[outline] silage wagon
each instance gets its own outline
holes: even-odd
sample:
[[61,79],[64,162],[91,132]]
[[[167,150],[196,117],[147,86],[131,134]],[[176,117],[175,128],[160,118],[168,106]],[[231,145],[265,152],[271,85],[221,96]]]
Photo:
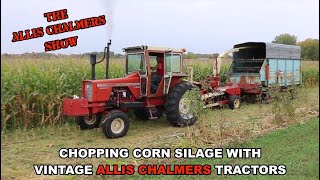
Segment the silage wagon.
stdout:
[[[249,96],[255,96],[264,101],[270,101],[272,98],[269,93],[271,87],[276,86],[282,89],[290,88],[295,85],[299,85],[302,83],[301,64],[301,49],[299,46],[270,43],[260,42],[248,42],[234,45],[233,49],[223,53],[232,57],[232,62],[227,73],[227,82],[221,86],[218,66],[221,65],[221,61],[216,60],[215,73],[213,76],[209,76],[205,82],[194,82],[202,89],[202,98],[204,101],[206,107],[221,106],[229,103],[230,108],[238,108],[240,105],[242,97]],[[202,85],[207,84],[210,88]]]
[[281,87],[287,87],[293,85],[299,85],[302,83],[301,68],[301,63],[300,52],[301,50],[299,46],[288,45],[269,43],[265,43],[247,42],[249,43],[238,44],[233,47],[235,48],[239,48],[239,51],[233,53],[233,61],[229,70],[228,75],[228,81],[233,83],[246,84],[255,84],[259,85],[268,86],[273,84],[277,84]]

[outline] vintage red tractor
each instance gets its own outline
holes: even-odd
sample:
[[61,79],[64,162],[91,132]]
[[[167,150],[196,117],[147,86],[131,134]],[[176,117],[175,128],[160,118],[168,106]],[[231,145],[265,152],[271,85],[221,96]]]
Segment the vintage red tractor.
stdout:
[[[180,127],[193,125],[197,119],[191,111],[189,106],[184,97],[185,93],[195,87],[190,83],[182,79],[188,76],[184,72],[182,56],[186,49],[178,49],[143,46],[139,46],[124,48],[126,56],[126,75],[122,78],[108,79],[109,57],[109,53],[110,41],[105,49],[107,50],[106,65],[106,79],[95,80],[95,73],[96,55],[92,54],[90,57],[92,68],[92,80],[82,80],[82,96],[79,98],[64,98],[63,111],[65,115],[76,117],[77,122],[81,129],[92,129],[101,126],[102,130],[106,137],[111,138],[118,138],[126,135],[129,128],[129,121],[126,112],[132,108],[136,116],[142,119],[152,119],[160,117],[164,111],[167,118],[172,125]],[[164,74],[159,83],[155,92],[151,92],[151,81],[153,74],[150,62],[158,57],[164,58]]]

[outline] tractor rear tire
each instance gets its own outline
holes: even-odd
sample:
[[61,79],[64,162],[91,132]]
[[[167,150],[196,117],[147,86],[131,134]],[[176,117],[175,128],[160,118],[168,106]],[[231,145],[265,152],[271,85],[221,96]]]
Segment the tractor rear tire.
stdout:
[[174,126],[181,127],[190,126],[194,124],[197,120],[197,119],[194,115],[190,113],[190,107],[189,105],[185,103],[185,98],[183,97],[187,91],[191,90],[193,87],[190,83],[186,82],[182,82],[174,87],[169,93],[166,100],[165,108],[167,112],[166,113],[168,121]]
[[232,109],[239,109],[241,105],[241,101],[239,96],[235,95],[232,95],[229,100],[229,108]]
[[[137,108],[139,109],[135,109],[134,112],[135,116],[141,120],[145,121],[149,120],[150,116],[149,110],[146,108]],[[154,117],[158,117],[159,119],[162,115],[163,114],[161,110],[160,112],[159,110],[155,108],[151,110],[152,112],[152,116]]]
[[113,139],[125,136],[127,133],[128,132],[130,123],[128,118],[126,114],[124,112],[117,110],[113,110],[105,117],[102,123],[102,130],[104,134],[107,138]]
[[80,116],[76,118],[76,121],[78,125],[79,125],[81,130],[88,130],[92,129],[97,128],[99,127],[101,120],[101,114],[93,114],[95,115],[87,116]]

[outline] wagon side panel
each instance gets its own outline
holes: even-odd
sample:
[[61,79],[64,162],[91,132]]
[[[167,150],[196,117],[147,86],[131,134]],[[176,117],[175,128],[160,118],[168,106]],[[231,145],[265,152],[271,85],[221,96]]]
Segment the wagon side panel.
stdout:
[[294,78],[294,83],[295,85],[299,85],[302,84],[301,69],[301,61],[299,60],[295,60],[294,62],[293,60],[294,75],[293,80]]
[[285,81],[285,86],[289,86],[293,84],[293,60],[289,59],[286,59],[285,61],[286,63],[285,74],[284,73],[285,77],[284,75]]
[[277,75],[278,67],[278,63],[277,59],[268,59],[269,63],[269,77],[268,84],[271,85],[277,83]]

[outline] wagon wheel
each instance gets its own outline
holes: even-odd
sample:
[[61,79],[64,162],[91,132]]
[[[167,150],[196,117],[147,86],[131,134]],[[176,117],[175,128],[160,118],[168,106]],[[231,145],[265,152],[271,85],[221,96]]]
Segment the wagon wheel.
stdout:
[[258,95],[259,97],[259,102],[264,104],[268,104],[272,102],[272,98],[273,99],[271,94],[270,91],[265,91],[267,92],[263,92]]
[[295,87],[291,87],[289,90],[290,95],[291,99],[292,100],[297,98],[297,89],[296,91]]
[[229,108],[232,109],[236,109],[240,108],[241,104],[241,101],[239,96],[235,95],[234,95],[230,97],[229,104]]

